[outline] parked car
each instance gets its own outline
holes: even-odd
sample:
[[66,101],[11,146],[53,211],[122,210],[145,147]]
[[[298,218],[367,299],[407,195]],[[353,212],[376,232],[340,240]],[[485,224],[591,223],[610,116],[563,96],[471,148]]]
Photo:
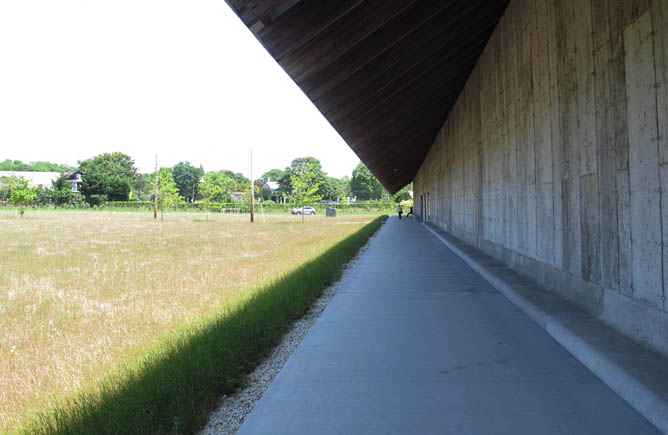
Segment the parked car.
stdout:
[[305,206],[303,207],[297,208],[293,208],[292,210],[292,214],[296,214],[299,215],[303,214],[306,215],[315,215],[316,211],[314,207],[310,206]]

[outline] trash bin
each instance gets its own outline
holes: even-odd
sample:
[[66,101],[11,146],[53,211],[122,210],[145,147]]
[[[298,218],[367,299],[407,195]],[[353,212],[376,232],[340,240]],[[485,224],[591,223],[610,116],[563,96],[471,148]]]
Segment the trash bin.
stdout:
[[326,217],[336,217],[336,209],[331,207],[326,207]]

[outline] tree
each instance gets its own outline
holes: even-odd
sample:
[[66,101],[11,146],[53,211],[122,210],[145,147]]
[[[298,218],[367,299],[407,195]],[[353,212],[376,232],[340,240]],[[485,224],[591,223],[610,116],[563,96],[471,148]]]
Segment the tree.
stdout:
[[392,200],[396,203],[403,203],[412,199],[411,192],[413,191],[413,187],[412,183],[409,183],[408,185],[404,187],[392,196]]
[[295,174],[289,169],[291,168],[287,168],[284,172],[282,177],[278,180],[279,186],[277,190],[277,194],[282,197],[291,197],[293,189],[291,177]]
[[52,190],[43,186],[36,186],[34,189],[36,196],[36,200],[32,203],[40,205],[46,205],[52,202]]
[[275,168],[266,172],[259,178],[255,182],[255,186],[263,185],[257,192],[259,196],[264,200],[271,200],[280,195],[280,190],[272,192],[271,188],[267,184],[268,180],[274,183],[280,183],[279,181],[283,178],[285,174],[285,170],[275,169]]
[[8,159],[0,163],[0,170],[5,171],[19,171],[42,172],[64,172],[73,168],[67,165],[64,165],[41,161],[29,163],[25,163],[19,160],[12,160]]
[[308,170],[314,174],[314,181],[319,183],[319,188],[318,193],[321,197],[326,196],[327,192],[326,179],[326,175],[323,171],[319,160],[313,157],[301,157],[293,160],[290,166],[286,168],[283,175],[278,181],[280,186],[278,190],[279,194],[285,197],[294,197],[294,187],[292,183],[292,177],[299,174],[306,169],[309,168]]
[[[291,178],[291,182],[293,189],[293,197],[298,208],[306,205],[310,205],[321,199],[322,197],[318,192],[323,181],[319,179],[319,175],[314,165],[309,163],[295,170],[295,172]],[[302,212],[302,223],[304,218],[304,216]]]
[[235,173],[229,170],[221,170],[216,172],[218,175],[232,180],[237,185],[250,185],[250,180],[240,173]]
[[19,160],[13,160],[7,159],[0,163],[0,170],[5,171],[29,171],[33,168],[28,164],[24,163]]
[[129,197],[132,200],[142,201],[141,200],[147,201],[154,196],[153,186],[155,183],[155,173],[146,173],[144,174],[138,174],[131,190]]
[[229,192],[238,190],[244,186],[247,186],[247,183],[239,183],[228,175],[229,171],[211,171],[206,174],[204,178],[206,183],[207,179],[210,183],[214,183],[221,187],[220,192],[216,196],[215,202],[231,202],[232,198]]
[[204,169],[195,167],[187,161],[178,163],[171,169],[174,180],[181,196],[190,202],[194,202],[199,193],[199,188],[200,180],[204,174]]
[[217,184],[209,177],[205,176],[204,182],[200,185],[200,190],[202,197],[202,203],[205,209],[206,213],[206,218],[208,221],[208,212],[211,207],[211,205],[215,202],[215,198],[222,194],[222,188]]
[[381,198],[383,188],[381,184],[366,166],[361,161],[353,171],[350,183],[350,189],[351,193],[361,200],[377,199]]
[[161,211],[161,221],[164,215],[164,210],[183,203],[183,199],[179,194],[179,192],[172,175],[168,168],[160,168],[157,179],[157,186],[154,180],[154,190],[157,194],[157,198],[158,206]]
[[19,179],[15,183],[12,189],[10,200],[11,203],[19,207],[19,213],[22,218],[24,214],[24,206],[34,203],[37,199],[37,193],[35,189],[28,187],[28,182],[23,177],[19,177]]
[[52,181],[51,198],[53,202],[57,206],[70,203],[76,196],[72,191],[71,183],[67,181],[67,176],[65,173],[61,173],[61,175],[57,178]]
[[260,179],[264,183],[268,181],[269,180],[275,182],[277,182],[284,176],[285,172],[284,170],[276,169],[271,169],[263,174],[260,178]]
[[4,201],[8,201],[11,197],[12,191],[14,187],[18,181],[18,177],[14,176],[2,176],[0,179],[0,200]]
[[211,171],[206,174],[213,174],[215,177],[217,183],[222,185],[225,191],[242,191],[250,190],[250,180],[244,176],[240,173],[234,173],[228,170],[221,170],[219,171]]
[[81,188],[82,193],[90,205],[98,205],[108,200],[113,201],[124,201],[128,200],[132,187],[137,180],[137,171],[130,156],[119,152],[101,154],[93,158],[79,162],[80,168],[83,173],[83,182]]
[[291,163],[290,168],[291,170],[298,171],[308,169],[318,175],[322,175],[323,173],[320,161],[314,157],[308,156],[294,159]]
[[345,197],[349,196],[349,188],[350,178],[346,176],[345,178],[339,179],[332,177],[326,177],[326,180],[321,187],[320,191],[322,192],[323,199],[331,201],[339,201]]
[[202,198],[202,204],[204,205],[207,215],[207,221],[208,219],[208,212],[213,203],[231,202],[232,198],[226,187],[234,182],[220,173],[210,172],[204,176],[204,180],[200,186],[200,191]]
[[321,194],[322,199],[329,201],[335,201],[337,197],[335,182],[336,184],[336,180],[332,177],[325,177],[325,178],[321,185],[319,189],[319,193]]
[[339,190],[341,197],[341,199],[351,196],[351,192],[350,187],[351,177],[346,175],[340,179],[339,180]]
[[272,192],[270,188],[267,184],[265,184],[259,180],[256,180],[255,185],[255,189],[256,187],[255,193],[257,198],[261,198],[264,201],[271,200],[272,198]]

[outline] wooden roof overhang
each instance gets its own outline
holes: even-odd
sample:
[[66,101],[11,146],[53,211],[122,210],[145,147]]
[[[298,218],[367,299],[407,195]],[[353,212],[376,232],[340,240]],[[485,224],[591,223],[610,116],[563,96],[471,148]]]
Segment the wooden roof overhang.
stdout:
[[510,0],[225,0],[274,58],[309,98],[361,159],[393,194],[411,181],[415,175]]

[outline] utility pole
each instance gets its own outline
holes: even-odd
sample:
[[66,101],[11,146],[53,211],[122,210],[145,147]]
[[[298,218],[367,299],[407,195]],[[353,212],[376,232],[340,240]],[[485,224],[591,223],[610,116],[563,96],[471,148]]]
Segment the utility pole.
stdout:
[[154,203],[154,219],[157,220],[158,200],[158,192],[159,188],[158,183],[158,156],[156,152],[155,167],[155,182]]
[[250,154],[251,161],[250,174],[250,185],[251,183],[250,190],[250,220],[252,224],[254,221],[254,186],[252,168],[252,149],[251,147]]

